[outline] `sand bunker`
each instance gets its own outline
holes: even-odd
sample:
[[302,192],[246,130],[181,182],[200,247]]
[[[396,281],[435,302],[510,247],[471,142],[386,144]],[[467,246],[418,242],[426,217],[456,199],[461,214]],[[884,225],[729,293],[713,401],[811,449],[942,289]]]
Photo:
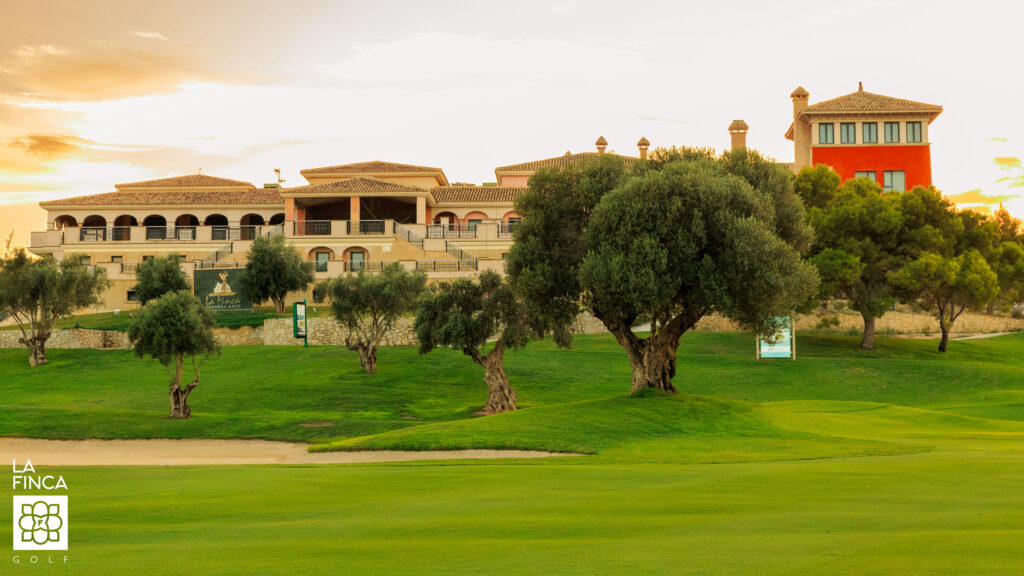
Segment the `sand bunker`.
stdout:
[[428,460],[520,458],[536,458],[574,455],[539,451],[505,450],[397,451],[377,451],[309,453],[305,444],[256,440],[161,439],[145,440],[54,440],[19,438],[0,438],[0,462],[31,460],[34,466],[143,466],[277,464],[319,464],[389,462]]

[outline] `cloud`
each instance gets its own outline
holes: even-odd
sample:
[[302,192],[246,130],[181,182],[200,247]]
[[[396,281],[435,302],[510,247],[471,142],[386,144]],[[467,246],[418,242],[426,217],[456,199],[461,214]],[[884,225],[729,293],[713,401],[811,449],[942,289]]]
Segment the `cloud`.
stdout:
[[988,205],[997,204],[1015,198],[1015,195],[985,195],[980,188],[956,194],[949,195],[949,199],[958,204],[983,204]]
[[998,167],[1006,169],[1013,168],[1021,168],[1021,159],[1014,157],[996,157],[992,159]]
[[167,37],[160,33],[155,31],[133,31],[132,34],[138,37],[148,39],[164,41],[170,41]]
[[27,154],[45,160],[51,160],[63,157],[73,156],[88,145],[93,144],[91,141],[73,136],[57,134],[30,134],[20,138],[12,139],[7,146],[23,150]]
[[215,70],[206,63],[205,54],[187,46],[166,42],[138,42],[129,44],[115,43],[93,43],[85,50],[76,50],[48,44],[22,46],[12,51],[7,59],[0,64],[0,93],[36,100],[53,101],[94,101],[176,91],[179,85],[190,81],[229,82],[235,78]]
[[996,136],[998,137],[993,137],[988,139],[987,141],[990,142],[1008,142],[1008,139],[1005,137],[1000,137]]

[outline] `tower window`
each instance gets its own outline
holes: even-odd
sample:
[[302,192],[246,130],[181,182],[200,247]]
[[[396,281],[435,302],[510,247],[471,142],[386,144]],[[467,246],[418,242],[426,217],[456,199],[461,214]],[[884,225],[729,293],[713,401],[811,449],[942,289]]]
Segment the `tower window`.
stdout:
[[819,144],[834,144],[834,123],[821,123],[819,126]]
[[907,122],[907,143],[918,143],[922,142],[922,126],[921,122]]
[[900,192],[905,191],[905,171],[884,171],[884,191],[889,192],[896,191]]
[[877,173],[874,171],[855,171],[855,178],[868,178],[872,180],[877,182]]
[[878,123],[872,122],[870,123],[862,123],[862,142],[866,144],[869,143],[878,143],[877,124]]
[[885,122],[885,143],[900,143],[900,131],[899,122]]
[[856,143],[856,123],[841,123],[841,144],[852,144]]

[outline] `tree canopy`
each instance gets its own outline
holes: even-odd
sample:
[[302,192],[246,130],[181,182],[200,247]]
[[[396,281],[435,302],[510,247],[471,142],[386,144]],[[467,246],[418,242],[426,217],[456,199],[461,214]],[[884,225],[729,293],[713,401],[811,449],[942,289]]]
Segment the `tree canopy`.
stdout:
[[[485,381],[490,391],[484,413],[497,413],[516,409],[517,394],[510,384],[503,365],[504,349],[519,349],[527,344],[529,337],[525,309],[507,281],[494,271],[487,270],[480,273],[476,279],[461,278],[454,281],[437,283],[420,301],[414,326],[422,354],[428,353],[438,346],[449,346],[460,351],[485,369]],[[493,346],[487,350],[489,340],[495,337]]]
[[[141,309],[133,319],[127,334],[134,347],[134,354],[139,357],[151,356],[165,366],[171,376],[169,391],[172,418],[189,418],[191,413],[188,401],[189,394],[199,385],[201,363],[207,356],[219,353],[219,347],[213,333],[216,321],[212,313],[204,307],[201,301],[187,290],[164,294]],[[186,361],[191,361],[195,378],[185,387],[181,387],[181,379]]]
[[171,254],[165,258],[159,257],[145,260],[136,265],[135,275],[137,282],[134,287],[137,297],[141,304],[145,305],[148,301],[153,300],[167,293],[190,289],[190,282],[181,268],[182,256],[178,254]]
[[46,365],[45,346],[57,321],[80,310],[100,304],[102,295],[110,283],[103,268],[88,266],[82,256],[68,256],[59,261],[49,255],[36,259],[31,258],[26,251],[20,250],[13,257],[0,260],[0,308],[8,315],[14,318],[22,334],[22,342],[30,351],[29,362],[31,366]]
[[[530,179],[530,189],[516,205],[525,222],[517,231],[507,266],[515,288],[526,300],[530,323],[540,334],[551,333],[568,341],[568,324],[582,304],[606,325],[626,351],[633,369],[633,389],[656,388],[674,392],[675,352],[681,336],[706,314],[720,312],[753,329],[767,328],[772,316],[789,313],[807,301],[817,288],[817,272],[801,258],[813,237],[785,167],[777,165],[750,151],[741,151],[714,157],[710,151],[677,148],[656,150],[648,162],[637,162],[630,171],[610,159],[599,159],[578,169],[540,171]],[[633,332],[634,324],[650,321],[650,336],[642,338]],[[542,213],[554,205],[556,217]]]
[[260,303],[271,299],[277,312],[284,312],[285,298],[289,292],[305,290],[314,278],[312,262],[304,261],[296,249],[286,243],[283,235],[278,234],[270,237],[262,236],[255,238],[248,254],[248,262],[241,282],[246,293],[253,302]]
[[365,371],[371,373],[376,370],[377,348],[382,338],[392,327],[397,318],[416,311],[418,299],[425,289],[426,275],[418,271],[409,272],[398,262],[385,266],[379,274],[370,274],[363,271],[339,277],[331,283],[332,308],[335,318],[350,331],[346,341],[348,348],[359,352],[361,364]]

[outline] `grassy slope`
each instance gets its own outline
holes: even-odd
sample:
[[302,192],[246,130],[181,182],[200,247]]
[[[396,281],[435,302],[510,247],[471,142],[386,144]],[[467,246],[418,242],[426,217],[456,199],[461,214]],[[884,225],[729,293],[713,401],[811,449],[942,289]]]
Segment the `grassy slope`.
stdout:
[[[751,361],[749,337],[735,334],[688,334],[684,339],[677,382],[680,396],[627,397],[628,369],[619,349],[608,337],[582,337],[573,351],[557,351],[545,342],[508,356],[508,370],[525,408],[513,414],[473,417],[485,394],[479,369],[457,354],[443,350],[419,359],[413,349],[382,349],[380,375],[364,376],[351,352],[335,349],[233,348],[207,366],[191,423],[165,420],[164,379],[158,365],[115,351],[54,351],[54,365],[30,371],[20,351],[0,351],[0,433],[51,437],[238,436],[331,441],[330,448],[511,446],[597,452],[597,457],[514,462],[443,462],[356,466],[64,469],[75,502],[71,573],[104,574],[123,564],[144,573],[306,574],[559,574],[1009,574],[1019,570],[1019,544],[1024,528],[1024,334],[954,343],[946,356],[933,352],[934,342],[883,339],[871,354],[854,349],[856,337],[802,337],[800,361]],[[304,428],[310,422],[332,422],[328,428]],[[11,538],[3,524],[0,540]]]

